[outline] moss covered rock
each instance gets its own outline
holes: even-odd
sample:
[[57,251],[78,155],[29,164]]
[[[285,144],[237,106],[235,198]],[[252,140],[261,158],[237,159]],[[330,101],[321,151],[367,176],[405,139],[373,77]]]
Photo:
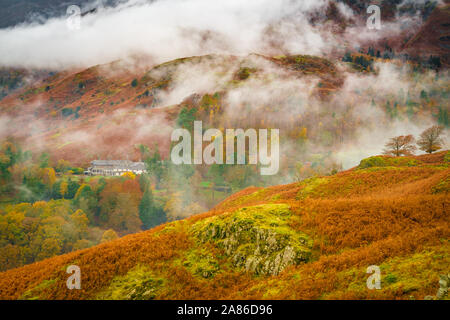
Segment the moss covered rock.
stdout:
[[277,275],[288,266],[306,262],[310,259],[312,243],[307,235],[293,230],[288,224],[293,218],[288,206],[284,204],[267,204],[242,208],[231,213],[209,218],[197,223],[194,227],[196,237],[202,242],[211,241],[217,244],[231,260],[234,266],[259,275]]

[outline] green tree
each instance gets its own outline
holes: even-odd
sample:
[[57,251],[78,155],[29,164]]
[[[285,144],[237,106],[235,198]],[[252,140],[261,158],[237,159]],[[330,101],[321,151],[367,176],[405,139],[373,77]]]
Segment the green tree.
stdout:
[[342,60],[344,62],[353,62],[353,60],[350,52],[346,52]]
[[139,205],[139,216],[143,224],[144,229],[149,229],[158,225],[165,222],[166,220],[165,214],[163,210],[155,204],[151,188],[147,188],[144,193],[141,201]]
[[49,154],[44,152],[44,153],[41,154],[39,158],[39,167],[41,168],[45,168],[49,167]]
[[197,109],[193,108],[190,109],[186,107],[184,107],[180,112],[177,119],[176,124],[177,122],[177,126],[190,130],[192,130],[193,126],[193,122],[194,122],[196,118],[195,116],[197,112]]
[[386,106],[386,111],[389,116],[392,117],[392,109],[390,103],[390,101],[387,101]]
[[67,192],[66,199],[72,199],[74,198],[76,193],[80,187],[80,184],[76,181],[75,181],[70,178],[68,179]]
[[138,146],[137,144],[137,147],[139,150],[141,157],[141,159],[146,159],[144,158],[148,157],[149,151],[150,151],[148,146],[147,146],[143,144],[139,144]]
[[445,127],[449,127],[450,126],[448,117],[448,113],[447,109],[446,109],[441,106],[439,108],[438,119],[438,123],[443,126]]
[[427,100],[428,99],[428,95],[426,91],[425,90],[421,90],[421,91],[420,95],[421,99]]
[[89,219],[91,223],[94,221],[94,217],[97,211],[98,204],[98,200],[95,194],[90,186],[86,184],[82,184],[79,188],[75,195],[72,203],[75,207],[80,209],[84,211]]
[[150,187],[150,182],[148,176],[146,174],[142,174],[139,176],[139,180],[140,190],[143,192],[145,192],[146,189]]
[[159,188],[162,178],[164,174],[164,165],[160,155],[158,146],[156,146],[153,155],[145,159],[145,163],[148,174],[150,177],[154,178],[157,187]]

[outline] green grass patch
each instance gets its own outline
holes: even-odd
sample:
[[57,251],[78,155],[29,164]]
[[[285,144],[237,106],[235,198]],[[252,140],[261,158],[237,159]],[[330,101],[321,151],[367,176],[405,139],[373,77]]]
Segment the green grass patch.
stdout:
[[174,264],[186,268],[189,272],[195,276],[205,278],[213,278],[220,270],[220,263],[209,250],[201,246],[197,246],[197,247],[186,252],[184,256],[174,261]]
[[406,167],[417,166],[423,163],[418,160],[407,157],[400,157],[378,156],[374,156],[362,160],[357,168],[360,169],[364,169],[374,167],[399,167],[408,166]]
[[139,265],[123,276],[115,276],[108,287],[97,294],[96,299],[103,300],[152,300],[157,296],[158,292],[163,286],[165,282],[163,278],[156,277],[148,267]]
[[42,294],[44,290],[49,288],[55,284],[56,283],[56,279],[51,279],[53,280],[45,280],[33,288],[23,293],[19,300],[35,300],[44,299],[46,298],[42,296]]
[[439,182],[436,186],[432,187],[432,192],[433,194],[444,193],[448,193],[450,189],[450,176],[447,176],[447,177]]
[[300,186],[304,186],[303,187],[298,193],[296,197],[297,200],[302,200],[307,198],[315,194],[316,188],[321,185],[328,182],[329,179],[325,177],[314,177],[306,179],[300,182]]

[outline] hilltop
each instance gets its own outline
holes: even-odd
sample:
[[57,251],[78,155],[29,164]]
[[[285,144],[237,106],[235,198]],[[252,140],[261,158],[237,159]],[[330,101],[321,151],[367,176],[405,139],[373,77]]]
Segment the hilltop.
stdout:
[[[378,156],[365,159],[355,168],[332,175],[315,177],[296,183],[266,188],[248,188],[224,200],[211,211],[182,220],[168,223],[148,231],[130,235],[90,248],[55,257],[19,268],[0,273],[0,299],[268,299],[422,299],[426,296],[436,294],[440,274],[447,274],[450,263],[450,223],[448,214],[450,173],[450,153],[445,151],[430,155],[403,157]],[[382,290],[367,290],[366,285],[366,268],[371,265],[381,266]],[[66,268],[73,263],[81,268],[82,281],[81,290],[68,290]]]

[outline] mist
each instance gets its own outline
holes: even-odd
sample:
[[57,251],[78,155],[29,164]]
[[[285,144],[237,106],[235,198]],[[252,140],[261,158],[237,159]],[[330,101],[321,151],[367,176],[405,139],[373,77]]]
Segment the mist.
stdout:
[[[182,57],[215,53],[242,55],[257,53],[270,55],[299,53],[321,55],[331,52],[346,39],[352,38],[352,42],[380,38],[400,32],[405,18],[400,19],[396,22],[383,24],[383,29],[378,32],[369,32],[362,27],[353,26],[340,38],[326,20],[313,24],[310,20],[311,14],[326,10],[329,0],[274,1],[264,0],[243,1],[235,0],[166,0],[148,1],[130,0],[115,7],[103,8],[81,17],[79,29],[69,28],[68,23],[71,16],[50,19],[44,22],[24,23],[5,29],[0,29],[0,66],[56,69],[58,70],[79,67],[86,67],[126,58],[132,55],[141,55],[152,60],[155,64]],[[343,3],[338,3],[338,9],[343,19],[355,18],[353,11]],[[360,21],[365,21],[366,17],[356,17]]]

